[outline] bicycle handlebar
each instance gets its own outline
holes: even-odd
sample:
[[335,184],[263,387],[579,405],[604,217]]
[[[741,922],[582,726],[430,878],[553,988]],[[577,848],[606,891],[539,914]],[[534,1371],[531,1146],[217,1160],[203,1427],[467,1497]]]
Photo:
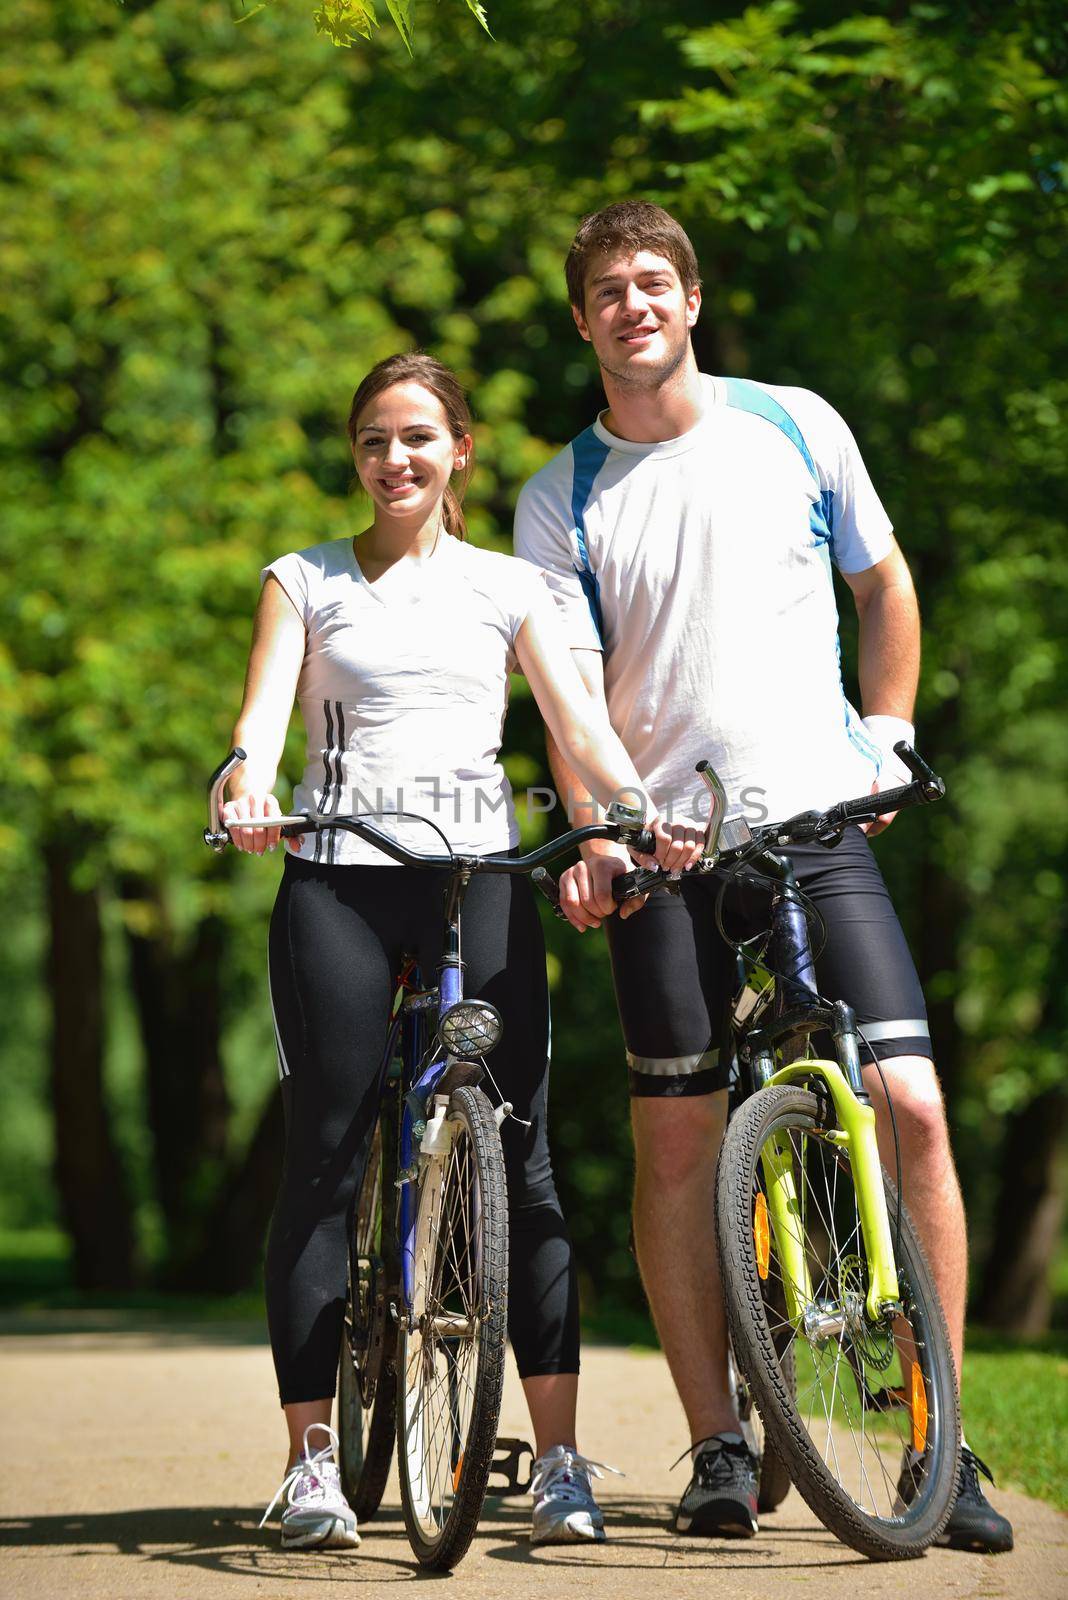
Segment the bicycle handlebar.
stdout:
[[226,826],[221,819],[222,795],[226,781],[246,759],[246,751],[236,746],[210,777],[208,787],[209,823],[203,834],[205,843],[218,853],[231,843],[230,828],[236,826],[278,829],[285,839],[332,829],[348,831],[387,854],[400,864],[425,869],[466,870],[518,875],[532,873],[571,848],[591,839],[622,841],[641,855],[655,853],[655,837],[639,822],[608,822],[575,829],[523,856],[479,856],[460,853],[432,855],[411,851],[359,816],[319,816],[306,812]]
[[[747,836],[698,865],[698,872],[728,865],[751,853],[794,844],[819,842],[830,846],[837,843],[846,824],[877,820],[881,816],[916,805],[932,803],[945,795],[945,784],[909,744],[901,740],[894,747],[894,753],[914,775],[913,782],[877,793],[840,802],[823,812],[813,810],[798,814],[782,823],[752,831],[742,822]],[[612,883],[612,895],[617,904],[654,890],[678,884],[659,869],[641,869],[617,876]]]

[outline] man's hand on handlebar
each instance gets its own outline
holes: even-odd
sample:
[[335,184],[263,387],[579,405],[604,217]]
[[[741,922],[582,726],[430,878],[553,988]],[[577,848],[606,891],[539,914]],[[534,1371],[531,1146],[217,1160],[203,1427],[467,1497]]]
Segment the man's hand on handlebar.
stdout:
[[284,815],[274,793],[259,794],[251,789],[226,802],[221,808],[221,821],[230,831],[231,841],[240,851],[262,855],[268,848],[272,849],[280,842],[281,834],[279,828],[235,826],[235,824]]

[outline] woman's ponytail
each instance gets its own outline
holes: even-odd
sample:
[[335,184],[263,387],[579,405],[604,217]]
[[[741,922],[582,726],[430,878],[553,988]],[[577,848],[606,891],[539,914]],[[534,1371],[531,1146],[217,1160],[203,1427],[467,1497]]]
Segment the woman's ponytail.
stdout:
[[[449,484],[444,491],[443,502],[443,522],[446,532],[462,541],[467,538],[467,528],[460,497]],[[466,487],[466,473],[462,488]]]

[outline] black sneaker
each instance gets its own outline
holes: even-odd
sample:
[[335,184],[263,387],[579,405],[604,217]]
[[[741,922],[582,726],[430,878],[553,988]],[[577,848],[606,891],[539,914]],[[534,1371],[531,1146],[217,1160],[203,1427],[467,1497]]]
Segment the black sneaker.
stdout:
[[953,1549],[992,1554],[1012,1551],[1014,1544],[1013,1530],[1010,1521],[989,1504],[979,1484],[980,1471],[993,1485],[993,1478],[989,1468],[965,1445],[961,1452],[957,1497],[947,1525],[936,1542],[941,1546]]
[[690,1535],[751,1537],[758,1532],[757,1509],[757,1462],[740,1433],[726,1432],[704,1441],[694,1464],[692,1478],[681,1499],[675,1518],[676,1532]]
[[[966,1446],[961,1451],[956,1500],[948,1521],[935,1543],[941,1547],[977,1553],[995,1554],[1011,1551],[1015,1545],[1011,1523],[988,1502],[979,1484],[980,1471],[992,1484],[993,1478],[988,1466]],[[898,1483],[899,1503],[904,1507],[912,1503],[922,1458],[908,1452]]]

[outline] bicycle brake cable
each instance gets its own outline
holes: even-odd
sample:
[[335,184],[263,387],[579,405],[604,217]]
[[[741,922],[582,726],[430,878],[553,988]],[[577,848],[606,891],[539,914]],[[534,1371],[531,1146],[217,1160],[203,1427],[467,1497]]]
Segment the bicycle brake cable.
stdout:
[[434,831],[442,841],[454,870],[456,863],[456,854],[448,838],[437,824],[420,814],[393,810],[375,810],[353,814],[353,820],[362,820],[374,818],[391,817],[399,819],[405,819],[423,823]]
[[514,1120],[521,1126],[529,1130],[533,1125],[532,1121],[518,1117],[511,1105],[506,1099],[491,1071],[484,1055],[477,1057],[499,1099],[499,1105],[509,1107],[505,1114],[508,1119]]
[[[734,941],[726,931],[723,918],[723,909],[726,893],[731,884],[765,848],[762,843],[756,843],[738,857],[723,873],[715,903],[715,920],[717,932],[726,944],[745,962],[749,960],[745,947],[761,939],[765,941],[757,959],[762,959],[772,930],[770,928],[748,940]],[[827,937],[826,924],[818,908],[805,891],[795,885],[794,891],[810,932],[810,951],[814,963],[825,948]],[[751,871],[748,876],[749,882],[774,891],[779,880],[759,871]],[[766,965],[770,976],[787,980],[790,976]]]

